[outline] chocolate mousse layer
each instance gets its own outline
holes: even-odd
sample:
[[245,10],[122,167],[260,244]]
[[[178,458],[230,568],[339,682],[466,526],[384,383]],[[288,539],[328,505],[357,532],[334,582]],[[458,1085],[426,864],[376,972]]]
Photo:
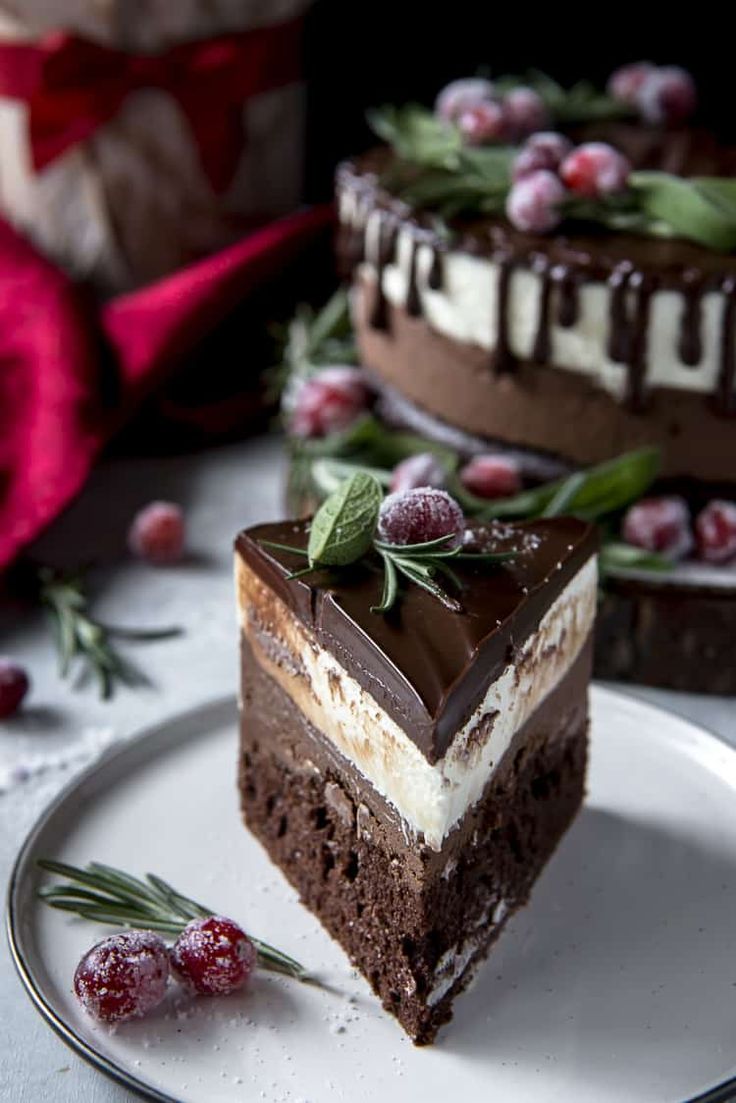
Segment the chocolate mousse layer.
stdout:
[[595,464],[641,446],[656,445],[662,450],[662,474],[670,478],[691,476],[707,482],[736,484],[736,420],[715,410],[712,396],[671,388],[660,388],[650,393],[646,410],[632,410],[582,375],[533,362],[517,362],[514,372],[498,375],[489,370],[487,352],[475,345],[455,341],[433,330],[423,317],[411,317],[404,308],[387,305],[387,328],[378,330],[369,321],[376,289],[361,283],[355,309],[356,335],[362,358],[370,371],[426,412],[461,431],[512,446],[522,446],[574,464]]

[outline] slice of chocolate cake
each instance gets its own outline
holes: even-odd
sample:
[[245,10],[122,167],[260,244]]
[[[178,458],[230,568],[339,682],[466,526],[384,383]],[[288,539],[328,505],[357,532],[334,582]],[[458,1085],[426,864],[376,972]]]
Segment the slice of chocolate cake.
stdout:
[[240,781],[245,822],[417,1045],[431,1043],[439,1027],[451,1018],[452,1005],[512,913],[527,901],[531,887],[579,807],[583,796],[587,746],[587,691],[596,600],[596,539],[589,525],[573,519],[549,519],[515,525],[485,524],[472,528],[472,547],[516,554],[490,566],[462,558],[453,564],[463,607],[450,606],[411,582],[387,614],[376,613],[385,583],[370,555],[347,568],[292,577],[305,560],[282,546],[306,548],[309,529],[304,522],[260,525],[239,535],[236,547],[237,590],[242,632],[242,744]]

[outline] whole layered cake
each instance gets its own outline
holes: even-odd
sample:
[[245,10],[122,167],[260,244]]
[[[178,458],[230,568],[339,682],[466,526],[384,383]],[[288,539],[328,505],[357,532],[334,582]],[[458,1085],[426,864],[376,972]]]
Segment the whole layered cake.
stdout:
[[[572,518],[516,524],[466,524],[458,505],[443,491],[416,490],[382,499],[376,480],[360,475],[349,478],[326,502],[315,521],[260,525],[239,535],[236,547],[237,590],[242,632],[242,720],[241,795],[246,823],[415,1042],[429,1044],[513,911],[526,902],[535,879],[575,814],[583,796],[587,747],[587,698],[596,597],[596,537],[593,527]],[[326,509],[332,528],[324,540]]]
[[[338,266],[350,285],[351,315],[364,395],[362,406],[334,374],[323,376],[328,399],[321,413],[287,389],[286,408],[296,462],[291,485],[313,506],[334,483],[336,460],[384,470],[388,480],[424,479],[464,495],[464,505],[480,517],[531,517],[544,510],[571,512],[604,524],[607,593],[596,661],[599,674],[688,689],[736,693],[736,670],[727,658],[736,621],[736,199],[736,153],[689,119],[697,104],[694,83],[683,70],[640,63],[616,71],[604,93],[583,82],[567,91],[539,74],[530,85],[515,78],[458,80],[441,91],[433,111],[415,105],[377,110],[370,118],[384,145],[338,168]],[[573,480],[619,468],[619,492],[591,503]],[[396,475],[396,464],[419,452],[425,464]],[[357,408],[374,422],[372,435],[350,420]]]

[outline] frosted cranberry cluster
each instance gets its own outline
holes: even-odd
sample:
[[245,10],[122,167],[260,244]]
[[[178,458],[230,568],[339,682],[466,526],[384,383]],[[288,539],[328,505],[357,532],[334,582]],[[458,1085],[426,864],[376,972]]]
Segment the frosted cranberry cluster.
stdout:
[[113,935],[96,944],[81,959],[74,976],[75,993],[86,1012],[98,1021],[113,1024],[144,1016],[160,1004],[164,998],[171,974],[191,993],[202,995],[225,995],[244,987],[256,965],[256,949],[244,931],[232,920],[218,915],[190,921],[170,950],[158,934],[148,931],[128,931]]
[[350,366],[335,365],[327,368],[301,382],[294,393],[289,420],[289,429],[292,435],[305,439],[320,438],[346,429],[370,407],[371,395],[361,369]]
[[736,503],[723,500],[712,500],[693,519],[687,503],[680,497],[672,496],[643,499],[629,508],[624,519],[622,533],[628,543],[646,550],[659,553],[674,561],[682,560],[693,553],[698,560],[714,564],[736,563]]
[[439,118],[456,124],[468,145],[480,145],[492,142],[515,142],[549,124],[549,113],[541,96],[531,87],[519,86],[501,96],[491,81],[481,78],[467,78],[451,82],[441,90],[435,103],[435,112]]
[[676,125],[684,122],[694,114],[697,104],[696,87],[690,74],[679,66],[657,66],[650,62],[643,61],[619,67],[611,76],[606,89],[610,96],[637,111],[645,121],[658,125]]
[[601,199],[624,192],[632,168],[626,157],[606,142],[588,142],[575,147],[562,135],[552,132],[541,132],[528,137],[512,166],[512,185],[507,198],[506,213],[512,225],[523,232],[546,233],[556,228],[561,220],[563,205],[567,199]]
[[[494,453],[483,453],[475,456],[462,467],[458,474],[461,484],[471,493],[480,498],[494,499],[516,495],[522,488],[521,472],[518,464],[513,458]],[[447,481],[447,471],[437,456],[430,452],[414,454],[398,463],[393,470],[389,490],[393,493],[422,488],[443,488]]]

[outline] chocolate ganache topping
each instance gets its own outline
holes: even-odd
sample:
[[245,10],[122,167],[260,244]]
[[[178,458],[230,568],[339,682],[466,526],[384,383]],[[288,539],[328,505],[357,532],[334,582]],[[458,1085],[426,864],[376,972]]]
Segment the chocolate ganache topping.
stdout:
[[336,572],[320,571],[303,578],[288,579],[289,572],[303,567],[304,560],[295,554],[262,546],[262,540],[305,548],[309,534],[306,521],[259,525],[240,534],[235,547],[247,564],[313,633],[318,644],[332,654],[346,670],[404,730],[431,763],[441,759],[458,729],[467,721],[489,685],[511,661],[564,587],[598,548],[594,527],[570,517],[511,524],[491,523],[473,526],[476,549],[517,550],[518,555],[490,569],[459,560],[456,568],[463,584],[463,612],[454,612],[418,586],[409,585],[400,603],[384,616],[371,611],[381,598],[382,576],[362,562]]
[[[540,299],[533,353],[536,364],[550,361],[550,326],[574,327],[579,317],[581,287],[587,283],[600,282],[610,287],[608,357],[629,369],[625,401],[634,412],[646,409],[648,336],[652,296],[660,290],[676,291],[683,299],[677,352],[683,364],[697,372],[702,353],[704,297],[714,291],[723,297],[718,345],[720,365],[713,398],[717,412],[727,416],[736,413],[736,350],[733,331],[736,320],[736,258],[678,238],[655,238],[627,232],[613,232],[581,225],[549,236],[520,232],[502,218],[453,219],[451,246],[428,212],[413,210],[383,187],[380,176],[392,158],[388,150],[376,150],[338,169],[338,192],[350,197],[351,217],[342,221],[338,241],[338,261],[345,277],[364,260],[374,266],[378,279],[369,323],[378,330],[387,328],[389,315],[381,278],[386,266],[395,261],[399,231],[411,238],[405,311],[416,317],[422,310],[416,255],[420,244],[432,250],[427,285],[435,291],[443,287],[443,258],[448,249],[486,257],[498,265],[497,340],[490,356],[490,370],[498,375],[515,371],[517,358],[509,345],[509,286],[514,268],[528,268],[540,278]],[[618,126],[617,135],[637,162],[646,166],[676,162],[682,171],[735,171],[736,153],[719,150],[704,134],[698,141],[687,131],[644,141],[641,129]]]

